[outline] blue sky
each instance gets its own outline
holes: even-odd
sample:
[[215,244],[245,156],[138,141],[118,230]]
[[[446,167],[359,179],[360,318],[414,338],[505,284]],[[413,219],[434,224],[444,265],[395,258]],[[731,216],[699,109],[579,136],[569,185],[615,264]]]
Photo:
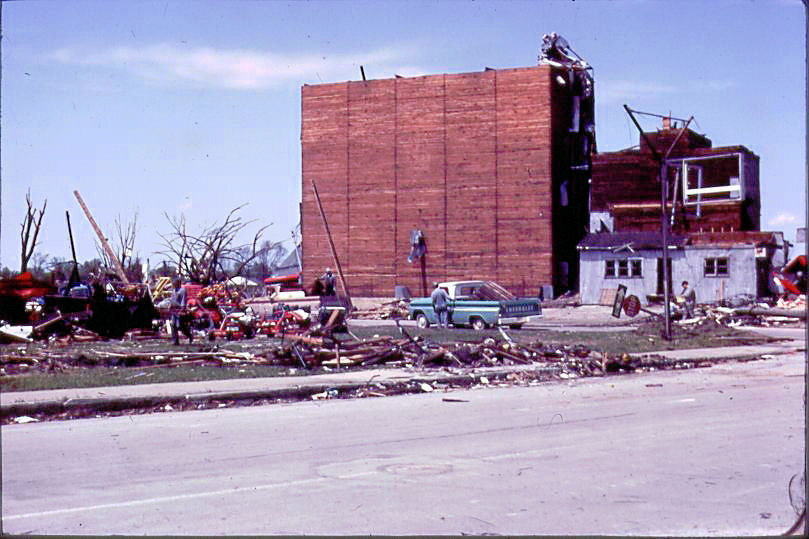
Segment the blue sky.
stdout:
[[[783,231],[794,241],[796,227],[805,225],[805,86],[804,9],[800,0],[655,1],[651,0],[358,2],[50,1],[4,2],[2,8],[2,228],[0,232],[0,266],[19,267],[19,232],[27,189],[36,203],[48,200],[39,252],[70,258],[64,211],[70,211],[79,260],[96,257],[95,236],[71,193],[78,189],[108,237],[118,216],[125,222],[137,211],[139,228],[135,250],[154,265],[162,259],[159,233],[169,231],[164,214],[185,214],[192,227],[222,219],[228,210],[248,202],[241,215],[268,227],[265,238],[286,241],[297,222],[300,196],[300,85],[359,79],[362,64],[368,78],[462,72],[535,65],[543,33],[562,34],[574,50],[594,67],[596,86],[596,133],[600,152],[637,145],[638,135],[621,106],[695,119],[694,129],[709,136],[715,146],[743,144],[761,157],[762,229]],[[651,131],[659,120],[649,119],[642,125]]]

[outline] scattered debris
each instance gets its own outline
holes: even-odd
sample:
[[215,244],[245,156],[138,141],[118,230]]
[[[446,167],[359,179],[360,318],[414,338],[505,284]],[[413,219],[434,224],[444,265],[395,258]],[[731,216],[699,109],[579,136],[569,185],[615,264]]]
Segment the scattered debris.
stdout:
[[334,389],[329,389],[319,393],[312,394],[311,397],[312,400],[325,400],[329,399],[336,398],[339,394],[338,390]]
[[12,326],[7,324],[0,326],[0,343],[12,343],[16,342],[20,343],[28,343],[32,342],[31,335],[33,331],[33,326],[28,325]]
[[385,302],[375,306],[364,309],[360,309],[356,310],[352,313],[352,317],[358,319],[376,319],[380,320],[391,319],[407,319],[409,312],[409,302],[405,300],[394,300]]
[[772,304],[765,302],[757,301],[751,297],[743,304],[738,297],[729,306],[721,305],[703,305],[700,314],[691,319],[681,320],[679,324],[698,324],[711,321],[721,325],[730,327],[749,326],[762,326],[766,327],[801,324],[806,320],[806,296],[802,295],[790,300],[780,298]]
[[[272,327],[262,326],[258,331],[274,338],[241,345],[242,351],[227,350],[213,341],[196,346],[195,350],[171,348],[148,338],[161,334],[144,330],[130,331],[120,344],[107,343],[100,347],[87,346],[101,337],[83,328],[75,328],[69,335],[52,337],[44,342],[22,342],[6,346],[0,364],[6,376],[35,372],[49,372],[98,366],[111,368],[162,369],[185,365],[204,365],[226,367],[257,365],[311,370],[316,369],[357,369],[380,365],[426,369],[474,369],[490,367],[551,367],[557,380],[649,369],[684,368],[673,360],[650,357],[639,359],[628,354],[611,355],[579,345],[558,346],[539,342],[517,342],[504,331],[499,340],[489,337],[476,342],[466,341],[438,343],[421,336],[412,336],[400,325],[401,338],[386,335],[362,339],[336,335],[327,324],[307,326],[295,311],[281,310],[281,316],[271,321]],[[674,338],[683,339],[721,330],[723,311],[715,318],[705,316],[674,328]],[[657,329],[658,319],[648,319],[638,330],[652,335]],[[488,386],[489,379],[483,375],[478,382]]]

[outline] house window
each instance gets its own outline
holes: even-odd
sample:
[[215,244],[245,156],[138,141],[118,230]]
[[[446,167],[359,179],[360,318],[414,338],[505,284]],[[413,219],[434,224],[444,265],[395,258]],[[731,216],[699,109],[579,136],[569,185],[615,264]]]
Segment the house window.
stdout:
[[727,257],[711,257],[705,258],[704,275],[707,276],[728,276],[728,270],[729,266]]
[[625,259],[621,260],[605,260],[605,278],[638,278],[642,277],[642,259]]

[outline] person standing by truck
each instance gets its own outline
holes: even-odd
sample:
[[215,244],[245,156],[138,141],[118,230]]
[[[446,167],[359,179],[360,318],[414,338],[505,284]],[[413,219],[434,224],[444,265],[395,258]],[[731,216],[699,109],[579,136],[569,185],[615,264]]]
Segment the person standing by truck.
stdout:
[[449,327],[448,320],[448,309],[449,297],[447,293],[444,289],[439,287],[439,282],[434,282],[434,289],[431,295],[432,306],[437,318],[439,327],[445,328]]

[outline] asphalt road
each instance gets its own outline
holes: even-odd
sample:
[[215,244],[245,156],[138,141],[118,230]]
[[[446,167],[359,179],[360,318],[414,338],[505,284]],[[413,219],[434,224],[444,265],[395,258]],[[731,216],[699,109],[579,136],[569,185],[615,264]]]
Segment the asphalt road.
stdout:
[[796,519],[787,494],[790,477],[803,468],[805,446],[803,424],[804,359],[802,353],[754,362],[718,365],[711,368],[586,379],[527,387],[492,388],[381,398],[323,401],[271,406],[2,426],[2,523],[4,533],[212,535],[255,534],[465,534],[765,535],[784,532]]

